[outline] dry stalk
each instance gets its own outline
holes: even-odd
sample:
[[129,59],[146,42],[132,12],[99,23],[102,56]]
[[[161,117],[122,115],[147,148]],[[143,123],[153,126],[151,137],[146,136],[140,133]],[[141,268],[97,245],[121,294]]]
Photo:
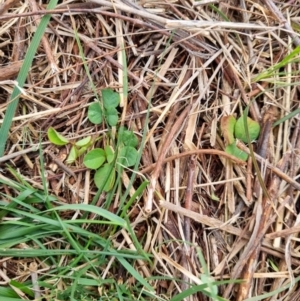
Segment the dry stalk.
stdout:
[[[254,269],[257,263],[258,255],[260,251],[262,240],[267,231],[269,226],[268,224],[269,218],[270,220],[271,211],[274,206],[272,202],[276,200],[278,192],[280,180],[278,176],[272,177],[268,186],[268,195],[263,196],[262,203],[258,202],[256,208],[255,227],[246,248],[245,249],[238,262],[234,268],[231,275],[232,279],[236,279],[241,276],[244,282],[239,285],[239,290],[237,300],[240,301],[244,300],[250,296],[251,296],[251,289],[253,285],[253,279]],[[226,299],[230,296],[232,287],[233,285],[229,284],[226,289],[224,295]],[[286,164],[286,160],[283,160],[280,167],[284,169]]]
[[[290,184],[291,185],[295,188],[299,190],[300,190],[300,184],[296,181],[291,178],[285,173],[283,172],[279,169],[271,164],[263,158],[258,155],[255,153],[254,152],[255,159],[259,162],[263,164],[272,171],[283,180]],[[238,141],[237,144],[238,147],[242,150],[249,154],[250,154],[250,151],[242,142]]]
[[[199,150],[185,152],[175,155],[169,157],[163,160],[163,164],[183,157],[190,156],[195,154],[199,155],[203,154],[214,155],[222,156],[231,160],[237,164],[242,165],[243,165],[247,164],[243,161],[234,156],[230,155],[227,153],[223,151],[215,149],[197,149]],[[156,163],[153,164],[139,171],[143,174],[151,172],[156,166]]]
[[300,40],[299,36],[295,32],[280,10],[277,7],[273,1],[274,0],[264,0],[265,3],[273,14],[277,17],[278,21],[286,28],[287,32],[291,37],[293,42],[296,47],[300,45]]
[[[183,233],[185,242],[184,247],[182,250],[182,256],[181,263],[184,268],[188,270],[188,260],[191,256],[191,250],[190,246],[191,238],[191,222],[190,217],[186,216],[184,216]],[[187,210],[191,210],[192,204],[192,198],[194,190],[194,180],[196,165],[196,157],[195,155],[190,158],[189,166],[187,186],[185,198],[185,209]],[[183,278],[182,289],[183,291],[187,289],[188,289],[188,278],[185,277],[185,274],[182,274]]]
[[165,142],[163,147],[162,147],[157,161],[153,172],[150,181],[150,185],[148,191],[148,195],[144,210],[145,210],[146,214],[148,214],[152,212],[152,206],[154,197],[154,193],[158,177],[163,164],[163,162],[168,151],[172,143],[176,138],[180,132],[180,128],[185,124],[186,118],[192,107],[192,104],[189,104],[180,115],[174,124]]
[[[46,55],[49,61],[51,67],[52,73],[55,73],[59,71],[59,68],[56,63],[52,53],[52,48],[51,50],[50,44],[46,36],[42,36],[42,41]],[[38,11],[39,9],[37,3],[33,0],[28,0],[33,12]],[[38,19],[35,15],[34,18],[34,20],[37,26],[39,25],[39,17]]]

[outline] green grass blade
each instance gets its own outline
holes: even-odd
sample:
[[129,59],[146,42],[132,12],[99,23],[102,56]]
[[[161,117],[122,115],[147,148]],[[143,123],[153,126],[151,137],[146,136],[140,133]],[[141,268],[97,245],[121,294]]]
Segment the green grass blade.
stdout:
[[[282,292],[287,289],[291,286],[291,283],[289,283],[285,285],[280,287],[277,289],[271,292],[266,293],[261,295],[249,298],[243,301],[256,301],[268,299],[270,297],[277,295],[281,292]],[[298,277],[294,279],[295,283],[300,281],[300,276],[298,276]]]
[[[100,208],[96,206],[83,204],[71,204],[69,205],[63,205],[49,210],[49,211],[58,210],[56,211],[65,210],[81,210],[85,212],[90,212],[98,215],[104,217],[104,218],[109,220],[112,224],[120,226],[126,229],[127,228],[127,224],[125,220],[118,216],[104,209]],[[108,222],[102,221],[100,222],[108,224]]]
[[285,66],[290,63],[295,63],[300,61],[300,58],[296,56],[298,56],[300,52],[300,46],[298,46],[278,63],[269,68],[258,75],[254,78],[254,82],[255,82],[262,81],[260,80],[270,77],[275,73],[273,72],[277,71]]
[[[0,130],[0,158],[4,155],[5,146],[8,138],[9,130],[11,126],[12,122],[18,103],[21,92],[19,88],[23,87],[25,82],[34,58],[37,49],[51,17],[51,15],[45,15],[42,19],[34,35],[27,52],[26,53],[23,64],[17,78],[18,86],[14,88],[10,99],[10,103],[8,106],[3,122],[2,126]],[[46,9],[54,9],[57,4],[58,0],[51,0]]]
[[298,114],[300,113],[300,108],[299,108],[295,110],[285,116],[278,120],[274,123],[273,122],[273,127],[274,127],[282,123],[283,123],[288,120],[292,118]]
[[128,272],[141,284],[148,290],[151,292],[153,292],[153,289],[146,281],[136,270],[128,261],[121,257],[118,258],[119,261]]

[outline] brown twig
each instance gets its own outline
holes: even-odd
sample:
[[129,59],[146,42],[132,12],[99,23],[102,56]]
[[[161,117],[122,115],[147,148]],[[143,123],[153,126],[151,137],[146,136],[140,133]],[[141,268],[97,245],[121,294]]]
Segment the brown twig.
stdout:
[[[264,196],[261,204],[260,201],[257,205],[256,210],[255,226],[253,232],[249,241],[242,255],[237,263],[234,268],[231,274],[232,279],[238,279],[242,273],[242,278],[245,281],[239,285],[239,291],[237,300],[240,301],[245,300],[248,296],[251,287],[254,270],[257,262],[262,240],[265,234],[268,229],[268,223],[273,206],[271,202],[275,201],[278,192],[280,180],[278,176],[274,175],[268,186],[268,192],[269,196]],[[230,296],[233,284],[229,284],[225,290],[224,297],[227,298]],[[286,160],[282,160],[280,165],[281,169],[284,169],[286,164]]]
[[[196,159],[197,159],[195,155],[194,155],[190,158],[189,167],[187,185],[187,187],[185,197],[185,209],[187,210],[191,210],[192,204],[192,199],[194,187],[194,180],[196,164]],[[183,230],[185,242],[186,242],[183,248],[182,257],[181,263],[184,268],[188,269],[188,260],[187,260],[190,256],[190,247],[189,243],[191,242],[191,221],[189,216],[184,216],[184,219]],[[187,289],[189,287],[188,283],[188,279],[185,279],[185,275],[183,273],[182,275],[182,281],[183,279],[182,289],[183,291]]]
[[145,211],[148,215],[152,210],[152,207],[154,195],[154,192],[156,185],[157,180],[164,161],[166,155],[172,143],[176,138],[180,132],[180,128],[185,124],[186,118],[192,107],[192,104],[189,104],[181,114],[176,121],[169,134],[169,135],[165,141],[164,145],[161,149],[156,165],[155,165],[153,173],[150,180],[150,184],[148,192],[148,197],[145,206]]
[[[200,150],[190,151],[184,152],[179,154],[168,157],[169,158],[164,159],[162,163],[164,164],[171,161],[188,156],[195,155],[205,154],[222,156],[231,160],[237,164],[242,165],[243,165],[247,164],[243,161],[223,151],[215,149],[198,149]],[[155,167],[157,163],[154,163],[147,167],[139,171],[139,172],[143,174],[151,172]]]
[[[268,162],[266,160],[255,153],[254,154],[254,155],[257,161],[264,164],[268,168],[272,171],[283,180],[285,181],[297,189],[300,190],[300,184],[296,181],[291,178],[285,173],[283,172],[279,169]],[[238,141],[237,144],[238,148],[239,148],[250,155],[250,151],[242,142]]]
[[274,14],[280,23],[283,23],[285,28],[286,28],[287,32],[290,36],[292,39],[295,46],[299,46],[300,44],[300,39],[288,22],[282,13],[277,7],[272,0],[264,0],[265,3],[273,14]]
[[[45,35],[42,36],[42,41],[46,55],[48,59],[53,73],[55,73],[59,71],[59,67],[57,65],[53,56],[49,41]],[[39,10],[38,6],[35,0],[29,0],[29,3],[31,7],[33,12],[35,12]],[[34,17],[33,17],[36,24],[38,26],[40,21],[39,20],[35,14]]]

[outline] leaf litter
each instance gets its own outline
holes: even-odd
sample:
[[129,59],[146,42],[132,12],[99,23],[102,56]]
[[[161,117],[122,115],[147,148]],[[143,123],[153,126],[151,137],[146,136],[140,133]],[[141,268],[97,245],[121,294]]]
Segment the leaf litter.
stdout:
[[[13,198],[17,186],[12,186],[13,181],[21,181],[5,164],[12,166],[26,182],[36,189],[43,189],[41,170],[45,169],[49,195],[55,195],[62,204],[90,204],[97,191],[90,172],[80,161],[72,165],[65,164],[65,151],[51,144],[47,138],[47,131],[52,128],[72,142],[90,136],[94,139],[104,136],[95,146],[103,148],[110,144],[105,123],[94,125],[87,118],[89,107],[95,100],[94,88],[98,95],[107,87],[120,94],[119,118],[117,126],[124,126],[135,132],[141,143],[145,132],[140,165],[136,170],[124,169],[121,179],[125,191],[133,172],[137,176],[128,194],[134,196],[144,178],[150,182],[138,200],[133,199],[126,211],[131,226],[139,240],[143,251],[151,255],[152,263],[138,259],[132,264],[143,278],[162,276],[155,281],[149,281],[162,300],[168,300],[194,285],[202,284],[201,279],[226,280],[244,279],[238,283],[231,282],[218,286],[217,294],[229,300],[247,300],[256,296],[265,296],[265,300],[299,300],[300,290],[297,280],[299,273],[299,175],[300,122],[297,114],[273,127],[273,123],[299,108],[298,69],[298,42],[299,2],[284,3],[268,0],[255,2],[247,1],[117,1],[95,0],[87,2],[63,1],[51,12],[52,16],[29,73],[7,142],[5,155],[1,159],[2,178],[1,192]],[[1,5],[1,114],[3,119],[13,84],[39,19],[45,12],[45,6],[27,6],[28,2],[7,1]],[[248,105],[250,118],[260,124],[261,130],[258,140],[246,145],[239,141],[236,146],[250,156],[245,163],[225,152],[226,143],[221,130],[221,121],[228,116],[240,117]],[[22,275],[3,268],[12,264],[11,257],[1,259],[1,283],[7,285],[12,279],[23,283],[28,275],[52,268],[38,259],[31,259],[38,265],[35,271],[24,271]],[[129,287],[134,286],[130,273],[114,268],[113,257],[109,265],[100,267],[102,279],[120,276]],[[110,238],[119,249],[133,250],[131,239],[124,229]],[[119,190],[107,209],[116,213],[122,206]],[[76,34],[80,41],[94,89],[91,86],[76,40]],[[80,217],[79,211],[60,212],[61,218],[73,220]],[[204,291],[188,296],[185,300],[209,300]],[[105,206],[106,194],[102,193],[95,206]],[[53,248],[60,248],[51,235],[47,243]],[[21,266],[29,259],[19,257],[13,264]],[[40,143],[46,166],[40,166]],[[112,228],[102,226],[94,231],[104,233]],[[2,215],[3,221],[9,221],[14,215]],[[205,264],[205,269],[198,256],[200,248]],[[106,186],[106,191],[114,185],[111,180]],[[98,216],[89,214],[91,222]],[[210,291],[216,293],[214,285]]]

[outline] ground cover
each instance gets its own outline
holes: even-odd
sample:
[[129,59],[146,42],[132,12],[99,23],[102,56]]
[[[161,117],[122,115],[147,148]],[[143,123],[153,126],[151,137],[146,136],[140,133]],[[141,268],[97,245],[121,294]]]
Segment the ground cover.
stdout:
[[300,146],[299,127],[299,1],[203,1],[169,0],[162,1],[96,0],[86,2],[53,0],[48,3],[29,1],[2,1],[0,8],[1,51],[0,138],[0,299],[5,301],[28,300],[265,300],[298,300],[300,295],[299,282],[299,152]]

